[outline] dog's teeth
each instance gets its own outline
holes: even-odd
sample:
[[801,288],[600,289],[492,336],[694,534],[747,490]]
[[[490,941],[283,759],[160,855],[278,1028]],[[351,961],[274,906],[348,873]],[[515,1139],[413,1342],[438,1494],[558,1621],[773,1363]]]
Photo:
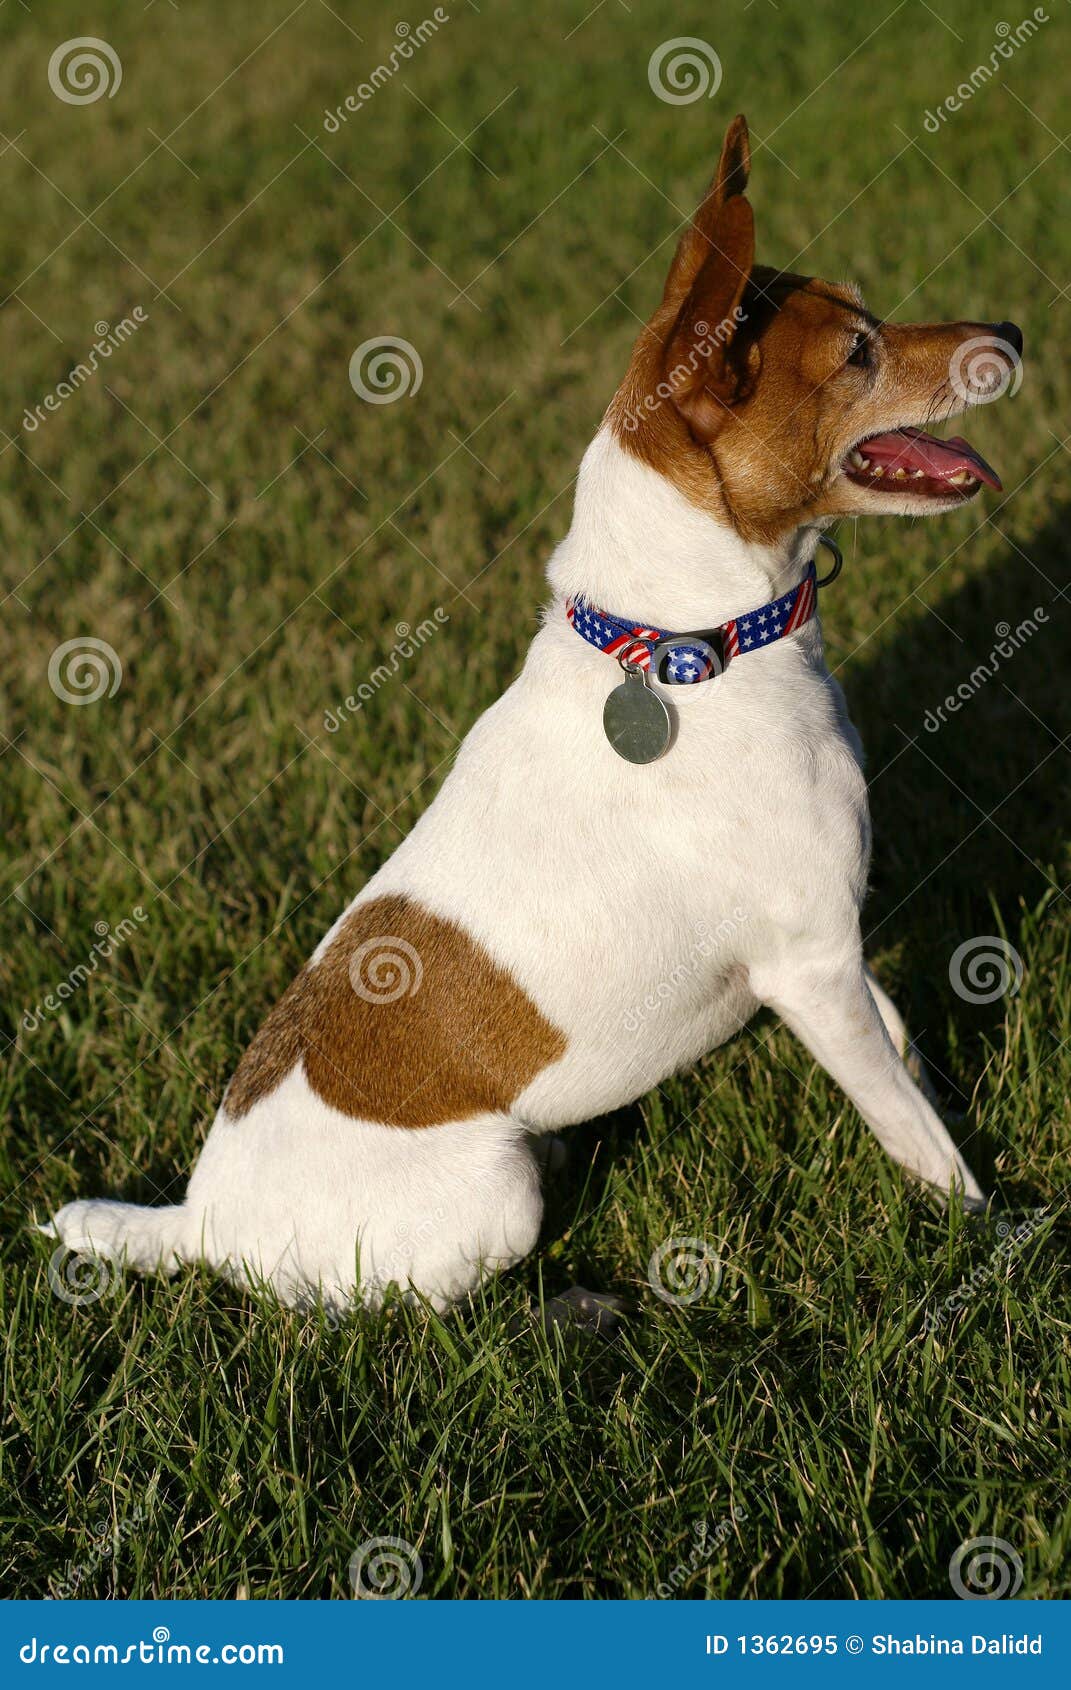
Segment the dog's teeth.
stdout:
[[853,449],[850,456],[850,460],[853,466],[861,469],[867,467],[867,460],[858,449]]
[[902,467],[898,467],[893,473],[895,479],[901,480],[906,478],[906,470]]
[[872,477],[880,477],[884,475],[884,470],[882,466],[869,465],[869,470]]
[[949,478],[950,484],[960,486],[966,485],[968,481],[972,479],[966,470],[961,470]]
[[920,469],[916,469],[912,474],[912,478],[917,479],[924,478],[924,474],[925,472]]

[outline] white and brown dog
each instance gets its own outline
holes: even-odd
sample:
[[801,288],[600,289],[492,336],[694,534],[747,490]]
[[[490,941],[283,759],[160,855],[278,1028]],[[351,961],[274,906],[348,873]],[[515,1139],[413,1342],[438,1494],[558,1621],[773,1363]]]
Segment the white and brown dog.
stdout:
[[[985,400],[1023,344],[1014,324],[891,325],[869,314],[856,290],[755,265],[746,123],[730,125],[714,182],[675,253],[664,293],[580,469],[572,525],[549,563],[553,600],[517,680],[471,729],[435,802],[332,928],[240,1060],[180,1206],[152,1208],[96,1199],[66,1204],[52,1224],[62,1242],[149,1269],[202,1259],[245,1283],[269,1282],[285,1301],[378,1304],[390,1282],[443,1306],[533,1249],[542,1217],[539,1137],[624,1105],[736,1034],[760,1004],[773,1007],[845,1091],[890,1156],[925,1183],[977,1206],[983,1193],[907,1066],[904,1024],[864,965],[859,916],[867,879],[870,826],[859,742],[823,658],[813,562],[826,518],[873,513],[918,515],[955,509],[997,478],[966,442],[937,440],[915,426]],[[966,346],[988,336],[1001,348],[967,384],[952,378]]]

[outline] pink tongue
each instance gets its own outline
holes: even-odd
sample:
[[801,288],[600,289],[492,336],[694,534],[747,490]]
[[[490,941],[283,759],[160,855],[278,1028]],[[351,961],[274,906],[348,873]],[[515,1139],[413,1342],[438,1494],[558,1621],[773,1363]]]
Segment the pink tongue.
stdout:
[[1002,490],[1002,484],[994,471],[969,443],[959,437],[942,440],[912,428],[904,428],[893,432],[874,436],[864,441],[859,449],[864,456],[886,469],[903,468],[909,475],[920,468],[927,477],[945,481],[962,470],[998,490]]

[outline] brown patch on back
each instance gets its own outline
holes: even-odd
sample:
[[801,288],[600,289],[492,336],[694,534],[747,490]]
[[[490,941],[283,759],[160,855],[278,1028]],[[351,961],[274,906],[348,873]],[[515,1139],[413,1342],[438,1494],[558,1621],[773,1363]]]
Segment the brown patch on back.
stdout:
[[563,1056],[567,1042],[510,975],[463,928],[432,913],[404,895],[390,895],[361,904],[349,914],[319,961],[306,965],[268,1017],[240,1063],[224,1099],[227,1115],[239,1119],[302,1062],[309,1085],[328,1104],[350,1116],[402,1127],[425,1127],[496,1111],[504,1113],[543,1067]]

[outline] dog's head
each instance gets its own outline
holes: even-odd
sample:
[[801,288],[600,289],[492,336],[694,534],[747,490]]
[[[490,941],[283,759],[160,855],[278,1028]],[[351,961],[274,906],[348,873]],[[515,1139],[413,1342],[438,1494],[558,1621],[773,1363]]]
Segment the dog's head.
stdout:
[[1013,323],[892,324],[872,316],[857,289],[755,264],[753,211],[745,194],[751,162],[746,120],[738,116],[728,128],[715,178],[673,258],[661,304],[636,343],[629,371],[607,414],[620,443],[674,481],[692,501],[725,516],[745,538],[772,544],[805,523],[847,514],[928,514],[950,510],[976,496],[983,482],[1000,489],[998,476],[961,438],[937,439],[923,428],[998,397],[1017,381],[1023,336]]

